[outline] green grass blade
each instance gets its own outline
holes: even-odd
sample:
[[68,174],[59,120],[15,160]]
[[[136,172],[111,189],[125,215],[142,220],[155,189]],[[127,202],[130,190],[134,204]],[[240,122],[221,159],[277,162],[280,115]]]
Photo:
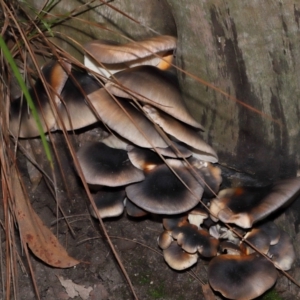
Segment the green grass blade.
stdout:
[[53,162],[50,149],[46,139],[45,133],[44,132],[36,109],[32,99],[24,81],[16,64],[6,44],[1,35],[0,36],[0,46],[3,52],[5,58],[11,67],[12,70],[23,92],[29,107],[34,118],[39,131],[44,149],[45,152],[48,160],[51,166],[52,169],[53,167]]

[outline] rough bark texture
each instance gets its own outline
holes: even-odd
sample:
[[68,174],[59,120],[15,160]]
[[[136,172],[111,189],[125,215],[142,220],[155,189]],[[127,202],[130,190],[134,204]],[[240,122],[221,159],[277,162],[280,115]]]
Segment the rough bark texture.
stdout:
[[255,113],[247,108],[228,99],[221,94],[199,83],[182,73],[179,75],[182,89],[189,107],[196,119],[201,121],[206,128],[206,138],[212,144],[219,154],[221,163],[241,171],[249,173],[266,180],[271,180],[295,175],[298,168],[299,158],[299,115],[300,109],[298,97],[300,92],[299,79],[300,31],[299,27],[300,7],[295,1],[238,1],[221,1],[217,0],[201,1],[188,0],[184,1],[168,0],[177,26],[178,42],[177,63],[182,68],[213,84],[225,92],[276,120],[281,121],[281,126],[263,115]]

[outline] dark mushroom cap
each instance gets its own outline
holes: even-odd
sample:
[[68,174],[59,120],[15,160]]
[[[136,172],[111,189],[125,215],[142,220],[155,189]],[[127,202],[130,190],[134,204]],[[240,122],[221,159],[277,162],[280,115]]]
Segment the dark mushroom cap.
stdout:
[[111,148],[100,142],[94,142],[81,147],[77,153],[77,157],[87,183],[94,185],[115,186],[120,186],[143,180],[144,176],[143,172],[132,165],[129,159],[126,151],[118,149]]
[[182,248],[184,250],[189,253],[194,253],[198,251],[202,256],[207,257],[211,257],[216,255],[219,243],[219,241],[211,236],[207,231],[203,230],[199,230],[198,227],[192,224],[186,224],[188,225],[183,225],[179,227],[174,228],[172,231],[172,237],[177,240],[177,242]]
[[168,134],[174,137],[178,140],[184,143],[189,146],[193,149],[200,151],[206,156],[206,161],[215,163],[218,161],[218,157],[214,149],[205,142],[200,136],[197,130],[194,128],[173,118],[165,113],[149,105],[144,105],[143,109],[152,120],[157,124]]
[[188,215],[186,214],[182,214],[178,215],[174,215],[166,217],[163,218],[163,224],[164,228],[168,231],[172,231],[174,228],[179,227],[185,224],[188,224]]
[[[35,120],[28,107],[26,99],[21,97],[11,102],[10,115],[10,122],[9,127],[13,135],[25,138],[39,136],[39,131]],[[41,70],[46,82],[50,85],[49,92],[53,99],[53,105],[60,103],[59,102],[59,96],[68,78],[68,72],[70,69],[70,65],[64,62],[50,61],[52,62],[46,64]],[[29,91],[40,120],[44,132],[51,129],[55,123],[55,114],[52,109],[49,98],[42,80],[39,78],[36,82],[33,89]],[[21,114],[20,123],[19,122],[19,117]]]
[[107,93],[105,89],[100,89],[88,95],[88,97],[101,119],[108,127],[117,132],[120,136],[141,147],[151,148],[156,147],[161,147],[163,148],[168,146],[149,120],[129,102],[123,99],[117,99],[118,102]]
[[221,169],[218,167],[208,162],[206,162],[196,159],[192,157],[188,159],[188,161],[197,171],[199,175],[203,180],[204,193],[204,197],[208,197],[209,198],[214,196],[218,193],[219,189],[220,186],[222,182]]
[[125,203],[126,211],[129,216],[134,217],[143,217],[149,214],[148,212],[142,209],[136,205],[131,201],[127,198],[126,197]]
[[167,160],[168,164],[172,168],[191,190],[190,192],[185,185],[177,178],[167,165],[159,165],[147,172],[145,180],[139,183],[136,183],[126,187],[126,192],[129,199],[137,205],[147,211],[157,214],[177,214],[185,212],[194,207],[200,200],[203,190],[202,186],[197,182],[190,172],[191,171],[178,160]]
[[269,250],[268,255],[272,260],[277,268],[286,271],[290,269],[291,269],[292,265],[295,260],[296,256],[294,248],[291,239],[287,233],[283,231],[281,231],[280,238],[277,244],[270,246]]
[[190,267],[196,263],[198,259],[198,255],[197,253],[191,254],[186,252],[178,245],[176,241],[173,241],[167,249],[163,250],[163,255],[165,260],[170,267],[176,270],[184,270]]
[[250,243],[257,249],[261,252],[265,254],[267,254],[269,250],[270,244],[270,237],[263,231],[258,228],[254,228],[246,234],[243,239],[243,242],[241,244],[241,248],[245,254],[250,254],[256,252],[252,247],[245,242],[244,241],[246,241]]
[[277,244],[280,238],[281,231],[275,223],[271,221],[267,222],[263,222],[263,223],[256,226],[254,227],[259,229],[262,231],[267,235],[269,236],[270,240],[270,245],[274,245]]
[[147,171],[152,169],[158,165],[164,164],[164,162],[157,153],[154,152],[149,149],[135,147],[136,146],[127,146],[128,156],[133,165],[139,169]]
[[[85,72],[74,70],[73,69],[61,93],[61,101],[59,107],[58,105],[60,119],[64,123],[64,127],[68,130],[74,130],[85,127],[92,124],[93,124],[100,120],[91,107],[86,99],[87,95],[91,94],[102,87],[100,83],[92,76]],[[62,127],[59,120],[57,120],[56,125],[54,129],[62,129]]]
[[[113,188],[105,188],[96,193],[93,197],[96,206],[98,210],[98,212],[101,218],[115,217],[119,216],[123,213],[124,209],[124,205],[123,203],[125,196],[125,192],[124,188],[120,189]],[[94,210],[91,204],[89,208],[89,209],[93,217],[97,218],[97,216],[94,211]]]
[[272,263],[265,258],[257,254],[252,254],[250,255],[220,255],[213,258],[210,262],[208,268],[208,279],[211,286],[214,290],[220,292],[225,297],[231,299],[247,300],[256,298],[273,286],[277,279],[277,272]]
[[248,187],[222,190],[219,194],[218,198],[214,199],[211,203],[210,209],[212,214],[217,216],[223,223],[233,223],[241,227],[246,228],[252,227],[252,224],[265,218],[282,206],[287,204],[294,199],[300,190],[300,178],[293,178],[290,179],[279,181],[273,185],[265,187]]
[[[107,82],[105,87],[113,94],[120,97],[128,98],[132,98],[132,95],[142,102],[148,103],[164,111],[175,118],[185,123],[197,128],[202,129],[202,127],[189,113],[181,96],[177,80],[174,75],[151,66],[139,66],[122,71],[114,74],[114,81]],[[123,86],[127,91],[122,90]]]

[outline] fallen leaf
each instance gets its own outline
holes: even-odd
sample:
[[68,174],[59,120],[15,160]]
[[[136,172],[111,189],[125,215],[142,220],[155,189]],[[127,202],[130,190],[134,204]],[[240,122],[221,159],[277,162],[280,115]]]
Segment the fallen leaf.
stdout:
[[70,298],[73,298],[79,296],[84,300],[86,300],[89,298],[90,292],[94,289],[91,287],[85,288],[84,286],[76,284],[72,280],[68,279],[64,279],[62,276],[58,276],[58,278],[63,287],[65,288],[67,293]]
[[79,263],[75,258],[70,257],[64,248],[59,242],[52,232],[45,226],[33,209],[29,200],[23,189],[16,170],[15,171],[12,177],[12,185],[15,197],[15,213],[21,237],[23,242],[27,243],[32,252],[39,258],[46,263],[54,267],[65,268],[71,267]]

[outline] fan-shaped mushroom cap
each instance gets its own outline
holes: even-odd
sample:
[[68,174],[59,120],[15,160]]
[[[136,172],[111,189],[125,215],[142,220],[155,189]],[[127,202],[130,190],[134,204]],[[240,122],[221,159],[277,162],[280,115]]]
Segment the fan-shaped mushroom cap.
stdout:
[[224,240],[225,241],[221,241],[219,245],[220,251],[221,253],[231,255],[241,255],[242,252],[240,248],[237,244],[230,241]]
[[224,190],[219,193],[218,198],[214,199],[211,203],[210,209],[212,214],[217,216],[223,223],[233,223],[241,227],[246,228],[252,227],[252,224],[266,217],[275,211],[280,207],[288,203],[293,200],[300,190],[300,178],[289,179],[280,181],[269,187],[252,187],[229,189]]
[[280,239],[281,231],[275,223],[271,221],[267,222],[265,222],[255,227],[257,228],[264,232],[265,234],[269,236],[270,240],[270,245],[274,245],[278,243],[279,239]]
[[149,105],[144,105],[143,109],[152,120],[157,124],[168,134],[174,137],[178,140],[186,144],[192,148],[201,152],[206,156],[206,161],[214,163],[218,162],[218,157],[216,153],[213,148],[206,143],[200,136],[196,130],[190,126],[178,121],[165,113]]
[[167,249],[171,244],[173,240],[172,236],[170,231],[165,230],[165,231],[162,232],[159,236],[157,240],[158,244],[159,247],[164,250],[165,249]]
[[134,217],[141,217],[145,216],[149,214],[148,212],[142,209],[136,205],[131,201],[127,198],[126,197],[124,204],[125,202],[126,211],[129,216]]
[[161,154],[161,155],[172,158],[186,158],[191,156],[192,154],[192,152],[191,151],[187,149],[187,147],[182,144],[172,141],[172,146],[170,146],[166,148],[158,148],[158,147],[154,150],[153,148],[153,152],[154,151]]
[[147,172],[145,180],[140,183],[132,184],[126,187],[126,192],[129,199],[136,204],[147,211],[158,214],[177,214],[185,212],[194,207],[199,201],[203,192],[203,188],[195,179],[190,172],[190,170],[182,164],[180,160],[167,159],[168,165],[172,168],[191,190],[190,192],[185,185],[177,178],[167,165],[159,165]]
[[[99,214],[101,218],[115,217],[119,216],[123,213],[124,209],[123,200],[124,202],[125,194],[125,190],[123,189],[106,189],[108,188],[101,190],[94,195],[93,198]],[[97,218],[97,216],[91,204],[89,207],[90,212],[93,217]]]
[[[196,128],[202,129],[202,126],[190,115],[182,98],[180,92],[176,78],[171,74],[151,66],[139,66],[122,71],[114,74],[114,78],[116,81],[107,82],[105,86],[111,93],[117,96],[127,98],[132,98],[132,96],[143,102],[151,104],[151,106],[155,106],[177,119]],[[121,88],[126,88],[126,91],[125,91]]]
[[[165,69],[169,67],[173,57],[173,51],[176,47],[176,38],[171,36],[157,36],[142,41],[132,42],[125,44],[120,44],[112,41],[100,40],[92,41],[84,45],[84,47],[87,52],[84,58],[84,64],[89,68],[107,77],[116,72],[126,68],[144,64],[156,66],[161,69]],[[157,57],[158,55],[162,57]]]
[[286,271],[290,269],[296,257],[295,251],[293,245],[289,236],[286,232],[282,231],[281,230],[280,238],[277,244],[270,246],[269,251],[267,255],[271,258],[277,268]]
[[103,122],[110,128],[115,131],[121,136],[135,144],[141,147],[150,148],[157,147],[161,147],[163,148],[168,146],[163,139],[155,129],[150,121],[130,103],[123,99],[117,99],[118,103],[107,93],[105,89],[100,89],[90,94],[88,97]]
[[[270,244],[270,237],[263,231],[258,228],[254,228],[246,234],[243,239],[245,241],[245,240],[253,245],[257,249],[261,252],[265,254],[267,254],[269,250]],[[252,247],[245,242],[241,243],[241,248],[245,254],[250,254],[256,252]]]
[[220,255],[213,258],[210,262],[208,268],[208,279],[211,286],[214,290],[220,292],[225,297],[231,299],[247,300],[256,298],[273,286],[277,279],[277,272],[272,263],[262,256],[255,254],[249,255]]
[[79,161],[81,168],[87,183],[94,185],[115,186],[120,186],[143,180],[144,176],[143,172],[133,166],[128,158],[126,151],[118,149],[111,148],[100,142],[94,142],[81,147],[77,153],[77,157]]
[[73,69],[62,91],[61,96],[62,100],[58,106],[59,118],[60,120],[57,119],[56,126],[52,129],[63,129],[59,121],[62,121],[66,130],[74,130],[85,127],[92,124],[96,123],[99,119],[95,113],[86,99],[87,95],[91,94],[102,87],[100,83],[92,76],[85,72],[78,71]]
[[154,152],[149,149],[135,147],[131,145],[127,147],[128,155],[129,158],[132,164],[136,167],[142,170],[148,171],[154,168],[158,165],[164,164],[164,162],[157,153]]
[[[11,103],[10,114],[10,121],[9,128],[13,135],[25,138],[34,137],[40,134],[35,120],[32,114],[29,110],[25,96],[24,99],[18,98]],[[30,90],[30,94],[39,117],[44,132],[53,127],[55,123],[55,115],[51,108],[50,101],[46,92],[45,87],[40,77],[36,82],[34,88]],[[54,102],[59,103],[59,96],[63,88],[68,77],[68,72],[72,66],[64,62],[51,61],[42,68],[42,73],[44,76],[45,80],[50,86],[49,93],[53,96]],[[20,117],[20,124],[19,121],[19,115]]]
[[163,255],[165,260],[170,267],[176,270],[184,270],[190,267],[196,263],[198,259],[198,255],[197,253],[191,254],[186,252],[178,245],[176,241],[173,241],[167,249],[163,250]]
[[129,142],[124,139],[120,137],[115,134],[112,134],[102,140],[103,143],[108,146],[112,148],[126,150],[127,152],[127,148],[129,144]]
[[188,224],[178,227],[174,228],[172,231],[172,237],[177,240],[178,245],[182,246],[182,249],[189,253],[194,253],[198,251],[202,256],[207,257],[211,257],[217,255],[217,250],[219,243],[219,241],[211,236],[208,232],[204,230],[198,229],[198,227],[192,224]]
[[164,228],[168,231],[172,231],[174,228],[179,227],[185,224],[188,224],[188,215],[186,214],[180,215],[175,215],[163,218],[163,224]]

